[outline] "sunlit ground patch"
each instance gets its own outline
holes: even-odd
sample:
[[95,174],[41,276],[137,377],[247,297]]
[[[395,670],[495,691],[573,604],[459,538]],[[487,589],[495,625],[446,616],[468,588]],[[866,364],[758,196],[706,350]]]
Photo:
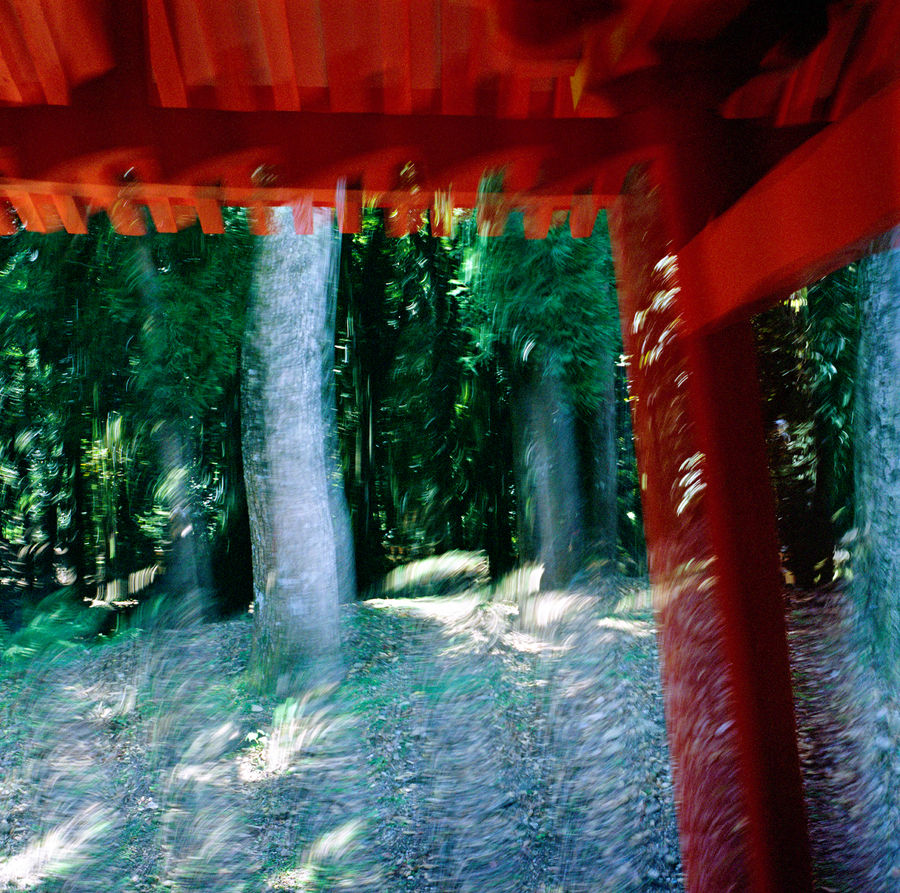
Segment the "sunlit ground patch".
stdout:
[[303,864],[299,867],[282,871],[269,879],[269,889],[307,893],[329,889],[353,889],[354,879],[361,867],[355,864],[354,852],[357,848],[365,825],[360,819],[351,819],[322,834],[311,842],[303,858]]
[[646,638],[654,635],[654,629],[652,624],[648,621],[627,619],[615,617],[605,617],[598,620],[597,624],[600,628],[618,631],[622,632],[637,638]]
[[71,872],[93,855],[91,845],[113,824],[110,812],[100,804],[94,803],[84,808],[71,818],[27,845],[21,852],[0,861],[0,887],[27,890],[37,890],[46,878]]
[[380,584],[381,591],[387,596],[447,595],[463,591],[485,582],[487,578],[487,562],[483,553],[473,552],[452,551],[409,563],[390,572]]

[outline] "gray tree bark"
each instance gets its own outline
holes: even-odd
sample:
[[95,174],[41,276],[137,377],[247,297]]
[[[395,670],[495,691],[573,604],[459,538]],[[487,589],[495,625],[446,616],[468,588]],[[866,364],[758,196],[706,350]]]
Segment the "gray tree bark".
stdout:
[[336,674],[339,668],[339,607],[354,596],[352,549],[349,519],[338,469],[331,371],[333,367],[334,311],[340,241],[333,228],[331,211],[315,210],[315,235],[295,235],[290,208],[273,209],[273,234],[262,238],[255,274],[243,356],[243,448],[253,559],[255,629],[251,661],[259,683],[282,692],[294,685],[313,683]]
[[855,522],[858,532],[852,588],[859,611],[861,636],[876,665],[896,681],[900,678],[900,509],[900,250],[893,246],[900,231],[896,229],[874,248],[876,252],[860,263],[860,333],[855,404]]

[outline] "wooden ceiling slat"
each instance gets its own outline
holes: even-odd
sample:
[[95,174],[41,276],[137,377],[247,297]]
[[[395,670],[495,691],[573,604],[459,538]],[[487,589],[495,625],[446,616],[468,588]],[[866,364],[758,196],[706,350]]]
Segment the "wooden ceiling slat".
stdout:
[[23,95],[15,81],[2,53],[0,51],[0,101],[8,103],[18,104],[23,102]]
[[10,6],[0,4],[0,57],[9,74],[9,80],[4,92],[8,91],[10,101],[24,104],[42,103],[45,98],[32,61],[25,47],[19,20]]
[[550,228],[554,209],[551,203],[532,203],[525,209],[523,217],[524,233],[526,239],[542,239],[546,237]]
[[300,97],[296,77],[296,70],[284,0],[254,0],[261,27],[263,46],[269,70],[275,108],[279,110],[300,110]]
[[335,193],[334,203],[339,232],[343,234],[354,234],[361,232],[361,206],[362,196],[358,190],[347,190],[340,184]]
[[146,20],[148,35],[149,59],[152,75],[157,87],[161,104],[170,107],[186,107],[188,103],[186,90],[170,21],[164,0],[146,0]]
[[62,68],[71,87],[111,70],[115,63],[111,41],[115,37],[110,14],[110,5],[102,0],[38,0],[55,43]]
[[255,44],[248,30],[256,30],[259,21],[250,17],[246,22],[240,21],[247,5],[239,0],[232,2],[220,2],[213,7],[198,4],[200,26],[204,32],[207,44],[213,48],[213,59],[217,108],[241,111],[252,111],[257,107],[252,87],[255,83],[253,51]]
[[47,102],[56,105],[65,105],[69,100],[69,86],[56,45],[40,6],[31,0],[13,0],[13,4],[20,22],[24,39],[28,49]]
[[597,197],[592,194],[583,194],[573,196],[569,218],[570,231],[573,238],[589,238],[593,231],[599,209],[599,203]]
[[384,111],[389,114],[410,114],[413,110],[412,103],[410,20],[412,13],[409,0],[381,0],[378,4],[380,16],[380,45],[384,84]]
[[411,46],[415,48],[410,57],[410,74],[414,105],[414,112],[424,113],[439,111],[438,107],[432,108],[430,104],[431,98],[439,98],[441,85],[441,26],[440,5],[444,0],[416,0],[415,13],[410,18],[410,36]]
[[221,210],[217,200],[197,196],[194,200],[198,220],[204,232],[208,234],[222,234],[225,230]]
[[156,231],[160,233],[174,233],[178,231],[178,227],[174,210],[169,200],[162,198],[147,198],[146,203]]
[[471,72],[469,55],[471,30],[467,9],[453,0],[441,0],[440,6],[441,50],[440,68],[441,112],[450,115],[468,115],[475,111],[470,82]]
[[573,117],[576,113],[572,88],[571,79],[566,77],[558,77],[555,79],[553,99],[553,113],[555,117]]
[[372,108],[372,93],[378,76],[377,49],[378,22],[375,4],[361,4],[348,0],[322,0],[320,10],[325,49],[325,58],[331,110],[340,113],[381,112],[380,108]]
[[310,235],[314,234],[313,198],[311,193],[306,193],[293,203],[292,208],[295,232],[299,235]]
[[285,14],[289,32],[295,69],[295,79],[302,96],[302,91],[318,90],[327,87],[323,29],[317,3],[306,0],[286,0]]
[[260,203],[249,206],[248,215],[250,230],[254,235],[260,236],[264,236],[272,234],[273,230],[271,215],[271,209]]
[[783,126],[791,122],[801,89],[799,85],[800,74],[799,70],[794,70],[784,81],[781,88],[780,96],[774,119],[775,126]]
[[436,237],[452,237],[454,230],[454,222],[453,215],[454,207],[453,194],[447,189],[446,191],[436,191],[432,197],[430,212],[430,230],[432,235]]
[[139,236],[146,235],[147,229],[145,221],[140,209],[134,202],[127,198],[120,197],[108,207],[107,212],[110,221],[115,231],[122,235]]
[[531,98],[531,82],[530,78],[522,76],[510,71],[503,75],[501,79],[499,106],[499,114],[505,117],[520,118],[525,118],[529,115]]
[[18,231],[18,227],[13,208],[5,201],[0,200],[0,236],[8,236],[13,235]]
[[503,234],[511,207],[508,197],[498,193],[484,193],[481,197],[476,210],[476,221],[478,234],[483,237],[495,237]]
[[30,193],[22,191],[8,190],[5,194],[15,210],[20,220],[28,231],[46,233],[48,228],[41,212]]
[[71,195],[55,193],[52,197],[53,202],[62,224],[69,234],[87,234],[87,215],[82,205]]
[[900,77],[900,56],[897,49],[900,44],[900,5],[891,1],[872,6],[871,16],[861,40],[853,47],[852,56],[842,73],[841,79],[831,104],[830,116],[833,121],[847,115],[874,91]]
[[168,4],[169,12],[168,20],[174,27],[174,33],[183,77],[188,88],[214,85],[216,77],[214,58],[215,44],[204,24],[197,0],[162,0]]

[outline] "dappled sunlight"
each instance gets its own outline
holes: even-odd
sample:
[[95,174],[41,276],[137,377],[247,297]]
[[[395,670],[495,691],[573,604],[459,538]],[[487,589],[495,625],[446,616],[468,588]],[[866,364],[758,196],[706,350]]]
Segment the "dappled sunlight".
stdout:
[[379,588],[387,596],[412,591],[412,594],[418,594],[416,590],[423,588],[432,591],[443,590],[437,594],[448,594],[471,588],[484,582],[487,578],[487,564],[484,554],[459,551],[450,551],[406,564],[391,571],[382,581]]
[[52,875],[59,876],[71,872],[92,855],[91,846],[113,824],[110,809],[99,803],[93,803],[83,808],[73,817],[29,844],[20,852],[11,857],[0,860],[0,885],[10,884],[19,889],[37,890],[44,879]]
[[594,604],[595,600],[584,596],[574,595],[564,591],[551,591],[542,593],[529,594],[519,600],[520,615],[520,623],[525,629],[540,630],[551,628],[572,615],[588,604]]
[[316,866],[326,860],[337,860],[347,855],[351,850],[363,827],[363,822],[358,819],[352,819],[319,836],[311,846],[306,861],[307,870],[314,871]]
[[648,621],[632,620],[614,617],[606,617],[597,620],[597,626],[603,629],[608,629],[625,633],[630,636],[638,638],[652,637],[656,635],[653,625]]
[[[61,823],[64,833],[25,838],[3,868],[10,877],[71,877],[91,891],[94,875],[109,878],[105,891],[138,891],[133,877],[153,876],[176,889],[251,889],[255,878],[268,889],[293,893],[344,889],[367,893],[407,889],[450,889],[466,878],[474,889],[514,889],[511,879],[543,872],[546,889],[584,889],[603,864],[622,890],[637,889],[641,872],[672,870],[671,794],[664,768],[665,747],[650,619],[639,613],[605,613],[608,595],[579,594],[526,592],[502,601],[485,601],[483,589],[456,596],[370,600],[345,611],[347,678],[282,700],[250,693],[221,655],[250,645],[246,621],[147,636],[145,647],[124,641],[79,658],[78,670],[59,668],[53,681],[31,703],[58,704],[42,734],[66,743],[44,755],[37,740],[28,744],[33,772],[25,779],[36,797],[42,780],[58,816],[108,791],[122,825],[102,838],[110,855],[127,839],[134,847],[118,866]],[[84,862],[51,860],[47,847],[80,842]],[[644,828],[655,829],[659,838],[630,842]]]
[[543,564],[527,563],[516,568],[505,575],[491,587],[491,599],[498,601],[515,602],[539,591],[541,578],[543,574]]
[[340,732],[344,724],[329,707],[317,708],[311,702],[311,696],[305,695],[298,699],[289,699],[275,709],[271,731],[265,738],[261,762],[264,775],[278,775],[288,770],[292,762],[327,735]]
[[412,600],[402,600],[374,599],[367,601],[367,605],[388,610],[395,613],[446,623],[452,623],[470,614],[482,602],[478,595],[460,595],[448,597],[423,597]]

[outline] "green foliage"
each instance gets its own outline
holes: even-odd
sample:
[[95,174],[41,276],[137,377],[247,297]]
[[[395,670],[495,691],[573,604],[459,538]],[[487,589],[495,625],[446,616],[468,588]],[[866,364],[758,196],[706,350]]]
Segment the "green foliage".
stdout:
[[117,235],[104,217],[92,217],[87,235],[17,233],[0,241],[0,569],[19,593],[0,604],[0,615],[17,624],[24,606],[64,582],[86,595],[114,583],[118,594],[129,574],[164,564],[170,548],[167,493],[170,468],[160,451],[160,429],[174,430],[183,446],[182,472],[197,508],[195,528],[212,540],[234,526],[232,516],[242,510],[238,406],[240,339],[254,251],[243,211],[226,214],[226,235],[206,237],[197,226],[176,234],[152,234],[140,239]]
[[852,264],[794,295],[755,319],[771,471],[778,504],[779,528],[786,566],[801,587],[832,580],[835,544],[853,525],[853,399],[859,331],[859,310],[856,290],[857,266]]
[[[382,213],[374,210],[365,216],[361,233],[344,241],[339,299],[336,378],[341,452],[356,541],[357,575],[364,589],[394,564],[454,549],[485,550],[495,579],[528,551],[516,539],[516,488],[512,472],[511,393],[517,382],[544,363],[560,368],[573,401],[586,419],[606,400],[620,346],[611,256],[603,219],[591,239],[573,240],[566,227],[552,230],[546,241],[526,241],[520,215],[514,215],[501,238],[479,239],[473,215],[457,215],[455,238],[431,238],[426,219],[421,232],[400,239],[386,238]],[[623,383],[617,384],[622,529],[628,553],[641,554],[640,512]]]
[[98,609],[86,610],[71,588],[64,588],[49,595],[25,613],[23,626],[12,633],[4,625],[0,625],[0,662],[14,669],[40,657],[44,658],[85,648],[101,629],[106,620],[105,611]]
[[480,352],[500,352],[512,375],[523,374],[528,368],[548,368],[561,371],[578,405],[590,407],[602,399],[611,369],[609,358],[621,352],[611,251],[604,217],[588,239],[574,239],[565,225],[551,229],[545,240],[526,240],[522,215],[512,213],[502,236],[477,240],[467,259],[467,280],[481,298],[481,317],[477,341]]

